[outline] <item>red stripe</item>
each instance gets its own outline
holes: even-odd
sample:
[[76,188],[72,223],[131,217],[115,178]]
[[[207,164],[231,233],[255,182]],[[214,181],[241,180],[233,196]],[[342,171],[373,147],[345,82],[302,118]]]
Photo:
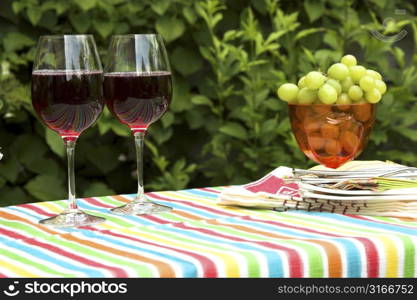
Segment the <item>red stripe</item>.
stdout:
[[23,204],[18,206],[28,209],[29,209],[39,214],[44,215],[50,217],[55,216],[55,214],[50,213],[34,205],[30,204]]
[[204,233],[211,236],[215,236],[230,240],[247,243],[251,243],[261,245],[265,247],[283,251],[288,255],[289,265],[289,277],[294,278],[303,277],[303,267],[302,259],[300,255],[296,250],[268,242],[255,241],[251,240],[243,239],[238,237],[222,234],[212,230],[208,229],[200,228],[196,228],[188,226],[183,223],[177,223],[172,225],[183,229],[187,229]]
[[109,270],[114,276],[119,277],[126,277],[129,275],[122,269],[118,268],[104,265],[100,263],[95,262],[86,258],[76,255],[66,251],[54,246],[38,241],[33,238],[29,238],[23,235],[10,231],[6,229],[0,228],[0,233],[15,239],[19,239],[28,244],[40,247],[54,253],[77,261],[84,264],[94,267]]
[[0,278],[6,278],[9,277],[5,275],[1,273],[0,273]]
[[214,213],[215,214],[223,215],[233,217],[237,216],[241,216],[242,215],[228,213],[220,210],[215,209],[200,205],[194,203],[190,201],[178,200],[170,198],[160,196],[154,193],[149,193],[146,195],[148,195],[156,199],[158,199],[166,201],[182,203],[189,206],[197,208]]
[[357,237],[352,237],[355,239],[361,242],[364,246],[367,258],[367,267],[368,275],[367,277],[373,278],[378,277],[379,273],[379,254],[377,248],[373,242],[369,238]]
[[212,193],[219,194],[222,192],[209,188],[199,188],[196,190],[201,190],[206,191]]
[[154,246],[165,249],[167,249],[190,256],[198,260],[201,265],[203,269],[203,277],[214,278],[218,276],[218,275],[215,263],[206,257],[202,255],[168,246],[166,246],[143,240],[133,237],[125,235],[112,232],[108,230],[100,230],[96,228],[89,228],[93,231],[98,231],[101,233],[134,241]]
[[160,224],[167,224],[172,223],[172,222],[161,219],[153,215],[141,215],[141,217],[150,221]]
[[108,208],[114,208],[114,206],[106,204],[96,200],[97,199],[91,198],[83,198],[83,200],[84,200],[91,204],[99,207]]

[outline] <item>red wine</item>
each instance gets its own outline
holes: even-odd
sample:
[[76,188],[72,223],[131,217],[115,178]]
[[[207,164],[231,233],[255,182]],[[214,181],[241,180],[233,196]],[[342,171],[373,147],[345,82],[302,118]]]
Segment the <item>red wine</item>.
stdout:
[[37,114],[44,123],[51,129],[59,133],[66,140],[76,139],[80,135],[82,131],[91,126],[96,120],[102,111],[104,104],[102,88],[103,73],[99,71],[55,71],[41,70],[32,72],[32,103]]
[[104,75],[104,98],[109,109],[120,122],[129,126],[133,132],[146,131],[149,125],[161,118],[167,109],[171,99],[172,90],[171,73],[167,72],[137,73],[133,72],[117,72],[113,73],[108,73]]

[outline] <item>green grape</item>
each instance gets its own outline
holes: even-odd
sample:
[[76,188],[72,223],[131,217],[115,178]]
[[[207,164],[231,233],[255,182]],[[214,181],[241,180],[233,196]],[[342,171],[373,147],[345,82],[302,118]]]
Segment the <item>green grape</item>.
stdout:
[[351,99],[349,97],[346,93],[341,93],[343,94],[340,94],[336,102],[336,104],[343,105],[348,105],[352,103]]
[[366,69],[362,66],[356,65],[358,66],[353,66],[349,68],[350,76],[352,79],[354,83],[359,83],[359,81],[366,73]]
[[288,102],[292,102],[295,100],[296,100],[299,89],[295,84],[289,83],[285,83],[280,86],[277,92],[279,98],[284,101]]
[[381,99],[381,95],[380,91],[376,88],[374,88],[371,90],[366,92],[365,94],[365,98],[368,102],[372,103],[376,103],[380,101]]
[[352,100],[357,101],[361,100],[362,96],[363,96],[363,92],[361,88],[357,85],[353,85],[349,88],[348,95]]
[[354,83],[351,77],[349,76],[347,77],[343,80],[341,82],[342,91],[347,93],[349,89],[353,84],[354,86]]
[[306,87],[303,88],[299,90],[301,91],[298,92],[297,99],[299,104],[312,104],[317,98],[317,90],[313,90],[309,89]]
[[351,55],[346,55],[342,57],[341,62],[343,64],[347,66],[348,67],[355,66],[357,64],[357,60],[356,60],[355,56]]
[[300,89],[304,87],[306,87],[305,78],[305,76],[304,76],[300,78],[298,82],[298,86]]
[[336,63],[329,67],[329,68],[327,71],[329,77],[339,80],[343,80],[345,78],[349,75],[349,70],[347,66],[341,63]]
[[328,79],[326,82],[326,84],[329,84],[336,89],[338,95],[339,94],[342,92],[342,87],[338,80],[332,79]]
[[316,71],[312,71],[307,74],[304,81],[306,85],[309,89],[319,89],[323,84],[326,78],[322,73]]
[[381,74],[376,71],[368,69],[366,72],[366,75],[371,76],[373,79],[378,80],[382,80],[382,78]]
[[366,75],[362,77],[359,82],[359,86],[365,91],[369,91],[375,88],[375,80],[371,77],[367,75]]
[[375,87],[380,91],[381,95],[385,93],[387,89],[386,84],[381,80],[375,80]]
[[337,93],[336,89],[329,84],[326,83],[320,88],[318,92],[318,96],[321,102],[328,105],[334,104],[337,100]]

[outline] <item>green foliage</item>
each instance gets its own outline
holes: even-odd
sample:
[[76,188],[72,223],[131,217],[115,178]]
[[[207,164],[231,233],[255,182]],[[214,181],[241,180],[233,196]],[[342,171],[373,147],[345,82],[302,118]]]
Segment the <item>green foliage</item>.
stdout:
[[[325,70],[345,53],[353,53],[366,67],[378,70],[387,79],[389,90],[378,108],[377,121],[369,145],[360,158],[390,160],[413,165],[417,164],[417,130],[417,104],[417,23],[415,15],[416,6],[409,1],[355,1],[323,0],[317,1],[231,0],[15,0],[1,0],[0,5],[0,144],[5,155],[0,164],[0,206],[34,201],[64,198],[66,193],[66,166],[65,151],[58,136],[42,126],[34,116],[30,102],[30,72],[38,37],[45,34],[94,33],[103,61],[111,34],[159,32],[166,41],[174,76],[174,96],[168,113],[158,122],[151,126],[146,142],[145,165],[145,183],[148,190],[182,189],[187,187],[236,184],[256,179],[279,165],[303,167],[312,165],[298,149],[289,125],[286,105],[276,98],[276,89],[283,82],[295,80],[312,69]],[[76,167],[77,187],[82,197],[135,192],[136,186],[135,157],[132,138],[127,128],[118,122],[106,110],[97,124],[81,135],[76,150]],[[372,36],[371,29],[390,37],[406,29],[407,35],[400,41],[384,42]],[[396,9],[403,9],[407,14],[395,15]]]

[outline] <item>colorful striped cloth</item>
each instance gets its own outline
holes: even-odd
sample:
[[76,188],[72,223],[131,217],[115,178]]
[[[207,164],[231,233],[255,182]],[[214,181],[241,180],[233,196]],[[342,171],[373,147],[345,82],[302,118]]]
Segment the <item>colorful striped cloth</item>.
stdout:
[[175,192],[148,193],[149,199],[174,207],[172,211],[151,216],[119,216],[109,213],[108,209],[131,200],[133,195],[114,196],[80,199],[81,208],[92,213],[105,217],[107,221],[96,226],[77,229],[53,229],[39,225],[38,220],[60,212],[66,205],[65,201],[45,202],[0,208],[0,277],[417,277],[417,220],[381,217],[350,216],[328,213],[295,211],[291,212],[281,212],[220,206],[216,204],[216,199],[223,187],[184,190]]

